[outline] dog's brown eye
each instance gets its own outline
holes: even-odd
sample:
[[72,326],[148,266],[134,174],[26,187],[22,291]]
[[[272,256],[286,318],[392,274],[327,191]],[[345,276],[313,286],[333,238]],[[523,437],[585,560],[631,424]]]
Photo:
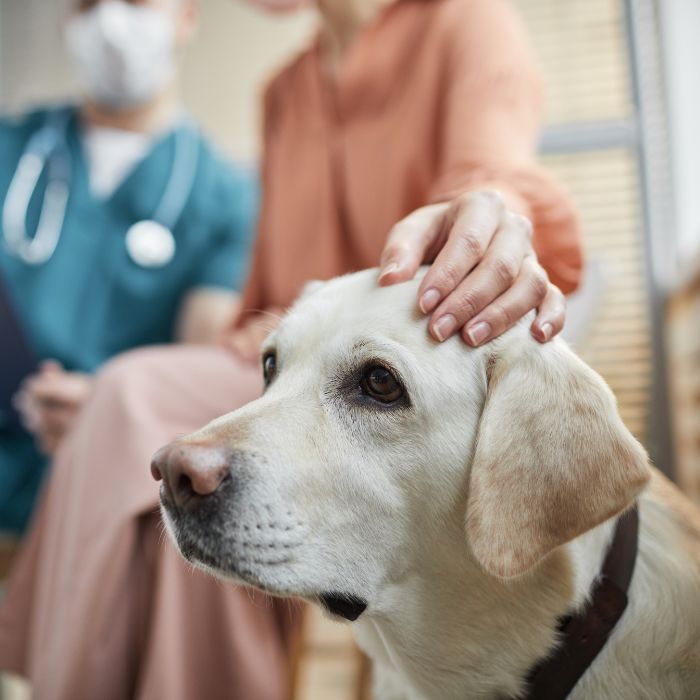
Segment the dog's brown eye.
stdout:
[[391,372],[385,368],[377,365],[371,367],[364,373],[361,384],[363,392],[374,399],[383,403],[392,403],[399,399],[403,394],[403,388]]
[[263,373],[265,385],[267,385],[271,382],[275,375],[277,370],[276,355],[274,352],[268,352],[263,357]]

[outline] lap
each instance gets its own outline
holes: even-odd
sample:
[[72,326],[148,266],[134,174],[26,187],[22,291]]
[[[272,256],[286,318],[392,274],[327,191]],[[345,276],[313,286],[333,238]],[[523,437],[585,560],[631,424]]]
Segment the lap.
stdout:
[[159,489],[150,474],[150,460],[155,451],[168,442],[198,429],[218,416],[236,409],[257,397],[262,387],[259,369],[243,363],[222,348],[203,346],[164,346],[132,351],[118,357],[106,365],[97,377],[93,394],[81,412],[73,429],[56,453],[48,489],[51,500],[69,501],[85,515],[85,509],[98,513],[102,507],[113,514],[131,515],[156,507]]
[[[168,440],[196,429],[221,414],[235,409],[258,396],[261,386],[258,369],[243,365],[223,350],[205,347],[164,347],[130,352],[109,363],[97,377],[94,393],[58,451],[37,517],[13,574],[5,607],[0,613],[0,664],[30,673],[36,689],[50,689],[51,697],[96,697],[90,689],[110,681],[133,684],[135,676],[144,690],[138,697],[219,697],[240,691],[240,697],[280,698],[284,696],[286,663],[278,629],[281,616],[288,620],[290,610],[264,601],[251,603],[247,593],[190,570],[163,535],[157,514],[158,486],[148,470],[152,454]],[[193,666],[180,661],[194,655],[198,667],[210,681],[205,693],[182,693]],[[163,690],[173,678],[181,692]],[[167,648],[179,652],[168,657]]]
[[[260,368],[242,362],[231,353],[217,346],[174,345],[139,349],[122,354],[107,364],[97,376],[95,398],[105,396],[133,411],[136,418],[150,411],[171,411],[175,414],[191,412],[198,416],[208,414],[212,418],[237,408],[258,396],[262,388]],[[92,401],[86,406],[86,411],[94,410],[96,402],[102,409],[103,403]]]

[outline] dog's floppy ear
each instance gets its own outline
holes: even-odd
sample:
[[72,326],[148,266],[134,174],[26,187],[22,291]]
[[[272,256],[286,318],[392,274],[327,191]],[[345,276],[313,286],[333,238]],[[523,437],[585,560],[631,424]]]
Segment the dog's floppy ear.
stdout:
[[520,335],[514,343],[506,337],[496,342],[487,369],[487,395],[479,426],[470,479],[466,524],[468,541],[476,560],[489,573],[506,579],[528,571],[551,551],[627,508],[645,485],[650,477],[647,455],[620,420],[614,396],[602,379],[570,351],[562,341],[556,340],[543,346]]

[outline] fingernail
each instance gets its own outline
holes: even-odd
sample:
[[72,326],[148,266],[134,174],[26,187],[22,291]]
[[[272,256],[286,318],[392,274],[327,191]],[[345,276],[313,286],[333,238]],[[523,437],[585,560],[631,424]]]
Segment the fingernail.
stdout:
[[426,314],[432,311],[438,304],[440,300],[440,294],[437,289],[431,288],[422,295],[419,301],[419,305],[422,312]]
[[437,320],[433,326],[433,331],[438,340],[441,342],[450,336],[454,331],[456,327],[456,318],[450,314],[446,314]]
[[467,329],[466,334],[469,340],[474,346],[478,346],[488,338],[491,333],[491,326],[486,322],[479,322]]
[[391,262],[384,268],[380,272],[379,276],[379,280],[383,279],[384,277],[397,271],[399,267],[396,262]]
[[544,323],[541,327],[541,333],[543,340],[547,341],[551,338],[553,330],[552,324],[548,323]]

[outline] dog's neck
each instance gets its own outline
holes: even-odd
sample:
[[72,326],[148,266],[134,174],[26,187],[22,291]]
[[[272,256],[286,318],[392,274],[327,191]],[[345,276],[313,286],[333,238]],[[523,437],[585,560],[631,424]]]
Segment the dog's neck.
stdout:
[[554,645],[559,617],[585,604],[608,548],[614,527],[612,520],[575,540],[551,555],[531,573],[516,580],[502,582],[482,572],[465,551],[463,529],[454,530],[452,541],[443,538],[441,548],[427,547],[399,584],[386,586],[377,602],[354,625],[359,642],[374,661],[379,685],[386,684],[402,693],[401,697],[458,699],[514,697],[521,691],[528,672]]

